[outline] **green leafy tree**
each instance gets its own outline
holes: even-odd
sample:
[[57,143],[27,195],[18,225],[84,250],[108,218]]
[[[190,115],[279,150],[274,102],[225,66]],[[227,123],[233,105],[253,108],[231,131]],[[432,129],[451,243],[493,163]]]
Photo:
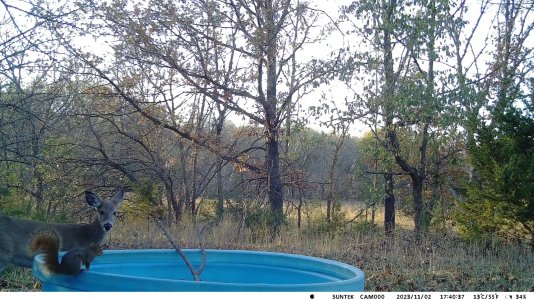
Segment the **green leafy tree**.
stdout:
[[[419,1],[401,0],[386,1],[370,0],[353,2],[346,10],[347,18],[351,13],[361,22],[365,22],[366,26],[354,27],[364,43],[371,47],[371,51],[365,52],[359,47],[357,56],[368,60],[368,81],[353,103],[348,103],[349,107],[353,108],[356,116],[363,116],[363,121],[368,123],[380,145],[392,155],[396,164],[402,171],[402,175],[409,176],[413,203],[413,215],[416,234],[423,234],[428,230],[432,215],[430,201],[425,194],[429,181],[430,171],[429,166],[432,162],[430,146],[437,141],[437,137],[453,133],[459,124],[452,116],[458,114],[458,103],[451,97],[455,94],[447,92],[457,89],[456,83],[450,78],[454,71],[443,71],[442,66],[452,59],[452,41],[445,33],[451,22],[457,23],[461,27],[460,17],[451,15],[455,11],[462,11],[466,8],[462,5],[442,0]],[[390,167],[384,174],[387,208],[394,208],[394,199],[392,191],[393,181],[393,171]],[[404,144],[403,137],[410,141]]]
[[[489,125],[482,125],[477,129],[478,136],[475,144],[470,148],[473,165],[476,171],[476,178],[468,187],[468,201],[462,205],[463,218],[460,222],[464,232],[470,236],[483,237],[502,230],[510,220],[521,224],[531,235],[531,247],[534,252],[534,142],[533,138],[534,128],[534,119],[522,113],[520,109],[510,106],[503,113],[498,109],[493,110],[493,122]],[[465,220],[466,215],[470,216],[470,220]]]
[[474,138],[469,147],[474,173],[473,179],[468,186],[468,200],[461,204],[458,220],[463,233],[470,237],[485,237],[496,233],[507,236],[519,226],[531,236],[531,248],[534,252],[534,142],[533,93],[534,89],[532,69],[534,65],[527,57],[533,48],[529,46],[530,34],[534,28],[534,24],[527,25],[528,15],[532,13],[534,6],[532,2],[515,2],[505,1],[499,5],[499,18],[496,27],[498,31],[491,75],[486,83],[487,107],[490,116],[486,119],[479,119],[476,125]]

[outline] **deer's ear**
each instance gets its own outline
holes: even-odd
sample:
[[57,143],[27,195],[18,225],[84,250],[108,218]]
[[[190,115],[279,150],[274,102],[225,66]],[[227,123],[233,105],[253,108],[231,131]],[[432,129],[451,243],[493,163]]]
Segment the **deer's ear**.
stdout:
[[97,195],[92,192],[88,191],[85,191],[85,195],[87,204],[92,207],[94,207],[96,208],[100,206],[102,201],[101,200]]
[[120,205],[124,198],[124,190],[125,189],[121,188],[112,196],[111,200],[115,207],[117,207]]

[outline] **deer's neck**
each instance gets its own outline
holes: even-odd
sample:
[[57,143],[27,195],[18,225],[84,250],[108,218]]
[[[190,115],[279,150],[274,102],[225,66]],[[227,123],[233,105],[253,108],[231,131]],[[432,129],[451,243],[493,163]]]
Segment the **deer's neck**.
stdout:
[[95,219],[90,225],[90,230],[88,231],[89,239],[93,242],[99,243],[104,239],[106,232],[103,228],[100,222],[96,217]]

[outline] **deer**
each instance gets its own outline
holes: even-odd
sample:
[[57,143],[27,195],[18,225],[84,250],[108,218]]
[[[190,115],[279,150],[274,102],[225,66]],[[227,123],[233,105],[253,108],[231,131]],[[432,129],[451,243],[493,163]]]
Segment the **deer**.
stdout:
[[36,254],[31,248],[31,244],[36,235],[42,232],[55,232],[60,240],[60,251],[66,251],[78,248],[84,248],[96,244],[100,245],[104,239],[106,234],[111,230],[116,218],[116,211],[124,199],[124,189],[119,189],[110,199],[102,199],[94,193],[89,191],[85,191],[85,199],[87,204],[95,209],[96,213],[93,223],[81,224],[55,223],[50,223],[21,219],[0,214],[0,274],[10,264],[22,267],[32,267],[33,259]]

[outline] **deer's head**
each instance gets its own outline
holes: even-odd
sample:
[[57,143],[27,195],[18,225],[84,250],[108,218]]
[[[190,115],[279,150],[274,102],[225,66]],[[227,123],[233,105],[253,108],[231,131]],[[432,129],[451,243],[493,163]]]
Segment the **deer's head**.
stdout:
[[116,215],[116,211],[118,207],[124,199],[124,189],[120,189],[109,199],[102,199],[92,192],[88,191],[85,191],[86,201],[90,206],[95,208],[97,212],[97,218],[102,227],[106,231],[111,230],[115,221]]

